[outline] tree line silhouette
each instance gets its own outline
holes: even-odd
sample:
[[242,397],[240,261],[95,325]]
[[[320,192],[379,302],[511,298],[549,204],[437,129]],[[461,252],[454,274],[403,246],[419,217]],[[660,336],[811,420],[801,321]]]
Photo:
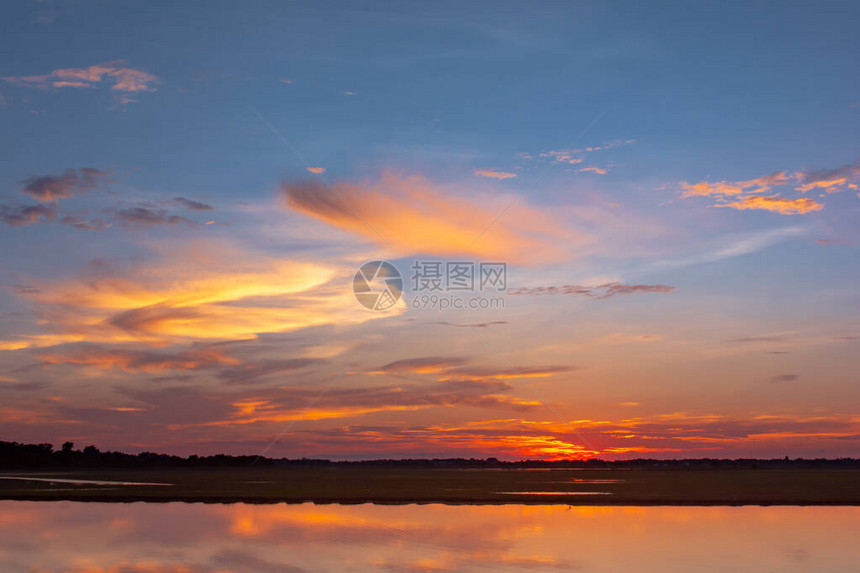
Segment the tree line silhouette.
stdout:
[[782,458],[770,459],[721,459],[707,458],[660,460],[656,459],[604,460],[600,459],[551,461],[537,460],[503,461],[496,458],[400,459],[388,459],[345,461],[306,458],[296,459],[221,454],[206,456],[191,455],[186,457],[150,452],[131,454],[114,451],[101,451],[92,444],[76,450],[73,442],[65,442],[58,450],[50,443],[34,444],[0,441],[0,469],[121,468],[149,468],[280,467],[365,467],[420,468],[615,468],[692,469],[724,468],[755,469],[818,468],[860,468],[860,460],[851,458],[825,459]]

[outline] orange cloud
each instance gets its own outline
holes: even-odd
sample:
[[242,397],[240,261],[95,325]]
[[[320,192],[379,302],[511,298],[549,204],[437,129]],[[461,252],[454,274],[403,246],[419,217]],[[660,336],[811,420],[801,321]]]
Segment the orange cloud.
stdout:
[[[466,407],[520,411],[532,410],[541,406],[542,402],[521,399],[509,394],[511,386],[503,381],[479,382],[468,380],[444,380],[431,385],[421,384],[331,389],[322,394],[299,388],[281,387],[273,397],[248,395],[232,400],[228,405],[232,411],[226,416],[222,416],[220,410],[214,414],[212,419],[189,423],[184,420],[168,425],[172,429],[199,427],[223,427],[298,421],[314,421],[341,418],[351,418],[376,413],[413,411],[434,408]],[[313,402],[311,407],[306,406],[308,402]]]
[[856,188],[855,184],[848,182],[860,176],[860,158],[852,163],[840,166],[834,169],[829,169],[812,171],[800,174],[799,177],[804,184],[797,188],[800,192],[807,192],[814,189],[822,189],[829,193],[834,193],[842,191],[845,186],[849,188]]
[[427,405],[387,405],[360,407],[353,407],[315,408],[304,410],[285,410],[267,402],[259,403],[238,403],[233,405],[237,410],[233,416],[227,419],[195,424],[176,424],[167,426],[172,430],[179,430],[194,427],[207,427],[236,426],[266,423],[279,423],[301,421],[315,421],[342,418],[351,418],[373,413],[412,411],[431,407]]
[[[369,455],[381,449],[408,453],[443,448],[459,455],[503,457],[517,459],[578,459],[596,457],[628,457],[632,453],[667,453],[684,452],[688,455],[717,450],[732,456],[756,444],[772,447],[776,443],[795,448],[801,446],[800,438],[810,442],[824,440],[856,440],[860,432],[860,420],[856,416],[840,415],[811,417],[752,413],[746,416],[676,413],[615,420],[573,420],[568,424],[558,421],[538,421],[520,418],[472,421],[462,424],[442,424],[422,427],[413,425],[406,430],[398,426],[386,427],[377,425],[368,428],[346,427],[340,437],[340,451],[362,450]],[[585,446],[580,435],[584,435],[594,448]],[[323,435],[329,437],[337,435],[328,428]]]
[[118,564],[105,566],[95,565],[85,565],[81,567],[74,567],[63,571],[39,569],[32,568],[31,573],[202,573],[205,571],[213,571],[212,569],[190,565],[168,564],[156,562],[141,561],[139,562],[125,562]]
[[6,82],[25,87],[45,89],[50,88],[92,88],[103,82],[111,84],[110,90],[122,93],[118,96],[120,103],[128,103],[133,101],[128,94],[155,91],[155,85],[160,80],[157,76],[141,70],[124,67],[122,59],[82,68],[72,68],[52,70],[49,74],[33,76],[10,76],[2,78]]
[[[772,187],[787,185],[792,179],[803,183],[796,190],[804,193],[817,189],[825,190],[828,194],[838,192],[855,185],[849,181],[860,173],[860,159],[850,164],[844,165],[835,169],[793,173],[789,175],[785,170],[770,175],[744,181],[731,182],[726,180],[713,183],[703,181],[693,184],[681,182],[681,197],[703,196],[717,198],[717,207],[728,207],[741,210],[752,209],[766,210],[782,214],[803,214],[823,209],[823,204],[807,198],[793,199],[781,197],[778,193],[765,196],[761,194],[770,191]],[[730,197],[737,200],[728,202]]]
[[829,193],[838,191],[837,187],[844,185],[847,181],[847,178],[838,178],[838,179],[814,181],[800,186],[796,189],[804,193],[814,189],[819,188],[826,190]]
[[469,361],[465,358],[457,357],[420,357],[422,358],[404,359],[395,361],[387,364],[369,373],[376,374],[416,374],[439,373],[463,364]]
[[306,170],[311,173],[317,174],[321,174],[325,173],[326,169],[322,167],[306,167]]
[[478,176],[498,179],[502,180],[517,177],[517,174],[509,172],[491,170],[487,169],[479,169],[474,171],[474,175]]
[[608,173],[609,172],[605,169],[596,167],[587,167],[576,170],[579,172],[592,172],[594,173],[603,175]]
[[798,214],[805,214],[811,212],[823,210],[824,205],[809,198],[788,199],[780,197],[777,195],[770,196],[751,196],[743,197],[741,200],[717,206],[724,207],[729,207],[740,210],[754,209],[765,210],[787,215]]
[[588,242],[584,234],[569,230],[551,214],[519,203],[512,205],[516,198],[494,197],[466,198],[463,190],[444,190],[424,177],[416,176],[406,177],[389,173],[372,185],[337,183],[331,188],[314,183],[285,184],[283,193],[290,207],[339,228],[391,247],[399,253],[447,256],[469,255],[487,260],[502,260],[519,264],[540,263],[569,257],[571,247]]
[[509,455],[550,460],[573,459],[585,459],[599,456],[600,452],[586,448],[572,440],[546,435],[505,435],[483,440],[479,439],[473,440],[470,446],[493,451],[502,451]]
[[167,370],[191,370],[213,365],[237,365],[239,361],[216,349],[193,349],[174,353],[106,348],[98,346],[85,346],[57,351],[37,354],[38,359],[47,364],[71,364],[91,366],[104,369],[118,368],[128,372],[136,372],[141,371],[151,373]]
[[504,369],[473,367],[453,368],[445,371],[443,377],[439,378],[441,380],[471,380],[476,381],[492,379],[499,380],[505,380],[531,378],[543,378],[552,376],[556,374],[572,371],[576,367],[562,366],[548,366],[546,367],[524,367]]
[[622,332],[616,332],[601,336],[596,342],[613,344],[640,343],[656,342],[664,339],[660,334],[641,334]]
[[48,332],[0,341],[0,349],[39,347],[80,341],[106,343],[141,342],[150,344],[225,339],[252,339],[261,333],[284,332],[324,324],[353,324],[403,311],[398,305],[386,313],[368,313],[354,301],[352,293],[331,281],[340,275],[346,285],[353,270],[340,268],[330,264],[310,263],[258,256],[222,242],[198,241],[183,249],[166,246],[167,251],[150,262],[128,269],[97,268],[81,279],[39,284],[37,289],[21,293],[53,318],[45,327]]
[[691,185],[685,181],[681,183],[682,192],[681,196],[685,198],[695,196],[715,196],[738,195],[744,193],[760,193],[768,191],[773,186],[783,185],[789,182],[791,177],[784,170],[770,175],[744,181],[731,182],[725,181],[710,183],[703,181]]
[[394,375],[417,374],[438,374],[438,381],[462,381],[503,380],[523,378],[540,378],[552,376],[559,373],[568,372],[576,368],[570,366],[516,367],[501,369],[476,366],[468,366],[469,359],[461,357],[443,357],[432,356],[398,360],[387,364],[367,373],[376,375],[385,374]]

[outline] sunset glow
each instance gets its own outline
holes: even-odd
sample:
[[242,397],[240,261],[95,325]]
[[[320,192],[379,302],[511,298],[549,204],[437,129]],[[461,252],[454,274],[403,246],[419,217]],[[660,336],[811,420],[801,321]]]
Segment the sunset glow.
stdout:
[[[860,177],[858,51],[856,7],[836,7],[703,4],[681,10],[664,3],[419,4],[395,7],[374,3],[162,4],[131,9],[118,2],[19,2],[3,7],[1,51],[14,56],[0,68],[3,163],[0,208],[0,440],[98,447],[107,450],[333,459],[416,458],[582,459],[860,457]],[[230,532],[255,537],[278,527],[278,517],[253,511],[231,517]],[[81,562],[74,572],[122,571],[121,564]],[[441,555],[410,570],[440,571],[451,556]],[[517,557],[543,567],[539,554]]]

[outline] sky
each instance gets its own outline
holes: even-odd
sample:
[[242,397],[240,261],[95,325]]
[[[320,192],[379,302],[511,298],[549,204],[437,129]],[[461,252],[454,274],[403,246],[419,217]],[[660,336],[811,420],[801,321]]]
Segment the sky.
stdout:
[[104,450],[331,458],[492,457],[507,459],[860,456],[860,256],[860,89],[857,3],[509,2],[406,4],[382,2],[135,2],[20,0],[0,7],[0,155],[0,440],[92,444]]

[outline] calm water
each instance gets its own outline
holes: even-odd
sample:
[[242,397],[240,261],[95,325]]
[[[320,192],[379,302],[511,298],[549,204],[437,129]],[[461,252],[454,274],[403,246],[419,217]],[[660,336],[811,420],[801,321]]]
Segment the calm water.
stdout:
[[374,571],[421,573],[457,571],[551,571],[660,572],[856,572],[860,566],[860,507],[656,507],[474,506],[415,505],[397,506],[280,505],[122,504],[0,501],[0,570],[4,573],[262,573],[310,571]]

